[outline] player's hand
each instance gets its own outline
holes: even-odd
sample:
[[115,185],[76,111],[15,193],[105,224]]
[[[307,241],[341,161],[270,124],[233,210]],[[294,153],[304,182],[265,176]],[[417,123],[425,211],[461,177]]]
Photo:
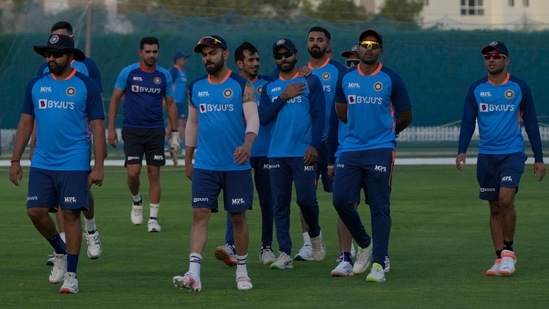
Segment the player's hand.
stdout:
[[455,165],[456,163],[456,167],[459,171],[463,171],[463,168],[466,163],[466,154],[464,153],[459,153],[456,158]]
[[546,170],[545,166],[543,162],[535,162],[534,165],[534,175],[537,176],[539,182],[540,181],[544,178],[546,171]]
[[94,184],[100,187],[102,185],[104,177],[104,173],[103,168],[97,167],[94,166],[94,167],[90,173],[89,176],[89,186],[90,188],[92,184]]
[[335,170],[335,166],[332,164],[328,164],[327,169],[327,175],[332,183],[334,180]]
[[235,149],[235,151],[233,155],[234,162],[239,165],[244,164],[249,160],[251,147],[247,144],[243,144]]
[[318,156],[318,150],[314,147],[310,146],[306,149],[304,157],[304,165],[306,166],[310,166],[315,164],[317,160]]
[[171,132],[170,140],[169,141],[171,149],[172,149],[177,152],[180,148],[179,137],[179,132],[175,131],[177,132]]
[[112,129],[109,128],[108,131],[107,140],[109,144],[110,145],[115,148],[116,148],[118,141],[118,139],[116,131],[114,128]]
[[19,186],[19,182],[22,180],[23,174],[21,166],[19,162],[13,162],[10,167],[9,174],[10,181],[17,186]]
[[297,83],[292,83],[287,86],[285,90],[281,93],[280,97],[287,101],[288,100],[298,96],[304,93],[305,93],[306,86],[304,82],[299,82]]
[[192,163],[188,164],[186,162],[185,167],[185,169],[187,178],[191,180],[192,182],[192,178],[194,167],[194,165]]

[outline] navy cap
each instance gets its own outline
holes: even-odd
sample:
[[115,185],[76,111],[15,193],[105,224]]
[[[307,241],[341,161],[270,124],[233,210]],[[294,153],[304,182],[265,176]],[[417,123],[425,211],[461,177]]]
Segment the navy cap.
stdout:
[[509,56],[509,52],[507,48],[504,43],[497,41],[492,41],[481,50],[481,52],[483,55],[489,52],[494,50],[498,52],[507,56]]
[[194,52],[197,53],[201,53],[203,47],[207,46],[215,48],[221,48],[225,50],[227,49],[227,44],[225,40],[221,37],[217,35],[209,35],[204,37],[203,37],[199,40],[194,48]]
[[359,37],[359,42],[363,41],[366,36],[371,35],[377,37],[378,41],[382,46],[383,44],[383,39],[381,35],[376,31],[371,29],[369,29],[362,32]]
[[289,39],[285,38],[281,38],[281,39],[276,40],[274,44],[273,45],[273,54],[275,54],[278,49],[282,47],[284,47],[294,52],[297,51],[296,47],[293,42]]
[[45,57],[46,51],[51,50],[65,51],[74,55],[74,60],[79,61],[79,62],[83,61],[86,57],[84,53],[78,49],[74,48],[74,41],[72,37],[67,35],[53,34],[49,36],[48,41],[46,45],[33,46],[33,49],[41,56]]
[[178,52],[173,56],[173,60],[175,61],[181,58],[185,58],[185,59],[189,58],[189,55],[186,53],[182,52]]
[[341,53],[341,56],[347,58],[352,55],[353,55],[359,56],[358,49],[359,49],[359,45],[355,45],[348,50]]

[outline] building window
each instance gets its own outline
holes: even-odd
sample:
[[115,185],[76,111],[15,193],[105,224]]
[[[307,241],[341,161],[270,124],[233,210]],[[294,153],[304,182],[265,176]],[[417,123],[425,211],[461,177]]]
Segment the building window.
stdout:
[[460,11],[462,16],[480,16],[484,15],[484,13],[483,0],[461,0],[461,7]]
[[508,0],[508,6],[510,7],[514,7],[514,0]]
[[529,7],[529,0],[523,0],[523,6],[525,7]]

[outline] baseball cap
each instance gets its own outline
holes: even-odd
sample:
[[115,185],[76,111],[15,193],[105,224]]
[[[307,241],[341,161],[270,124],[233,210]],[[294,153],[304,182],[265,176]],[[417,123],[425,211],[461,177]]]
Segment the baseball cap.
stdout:
[[207,46],[215,48],[221,48],[225,50],[227,49],[227,45],[225,40],[221,37],[217,35],[209,35],[203,37],[199,40],[194,48],[194,52],[197,53],[201,53],[203,47]]
[[358,51],[359,45],[355,45],[348,50],[341,53],[341,56],[347,58],[352,55],[360,56],[359,55]]
[[74,57],[74,60],[82,62],[86,57],[84,53],[78,49],[74,48],[74,41],[72,37],[67,35],[52,34],[49,37],[46,45],[41,45],[33,46],[34,51],[45,58],[46,54],[46,51],[51,50],[65,51],[69,53],[73,53]]
[[378,41],[382,46],[383,44],[383,40],[381,35],[376,31],[371,29],[367,29],[360,34],[359,38],[359,42],[363,41],[366,36],[371,35],[377,37]]
[[277,40],[276,40],[274,44],[273,45],[273,54],[275,54],[278,49],[282,47],[284,47],[292,51],[297,51],[295,44],[289,39],[285,38],[281,38]]
[[181,58],[185,58],[185,59],[189,58],[189,55],[186,53],[182,52],[178,52],[173,56],[173,60],[175,61]]
[[504,43],[497,41],[492,41],[481,50],[481,54],[485,54],[490,51],[494,50],[498,52],[507,56],[509,56],[509,52],[507,48]]

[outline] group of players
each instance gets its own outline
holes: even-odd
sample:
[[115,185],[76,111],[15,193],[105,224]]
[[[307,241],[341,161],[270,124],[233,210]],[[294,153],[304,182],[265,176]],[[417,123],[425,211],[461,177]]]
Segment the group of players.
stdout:
[[[145,155],[149,185],[150,214],[147,224],[148,232],[161,232],[158,215],[160,205],[160,167],[165,164],[164,145],[166,130],[163,118],[164,107],[168,114],[169,148],[179,150],[179,118],[187,116],[184,136],[186,176],[192,180],[192,200],[193,214],[188,271],[173,278],[174,285],[194,291],[202,290],[200,272],[208,222],[212,212],[218,212],[218,196],[222,189],[227,221],[225,245],[215,248],[216,257],[231,266],[236,266],[236,285],[239,290],[251,290],[253,286],[246,267],[249,241],[246,211],[252,208],[254,184],[259,196],[262,220],[260,261],[274,269],[293,269],[293,261],[322,261],[327,256],[319,220],[319,207],[316,195],[318,181],[322,180],[324,191],[333,192],[333,204],[339,216],[337,227],[340,255],[331,276],[350,276],[363,273],[372,265],[366,281],[384,282],[389,269],[390,197],[397,135],[412,122],[412,108],[406,87],[399,75],[379,62],[383,49],[383,37],[372,29],[360,32],[358,44],[342,54],[346,59],[346,67],[331,59],[331,35],[326,28],[315,26],[308,31],[307,46],[310,57],[306,67],[298,68],[299,51],[289,38],[275,40],[271,51],[278,70],[271,76],[258,75],[260,60],[257,48],[247,41],[235,49],[234,58],[240,74],[228,68],[230,54],[227,42],[218,35],[203,36],[196,45],[193,52],[201,55],[207,74],[190,83],[187,90],[177,89],[177,79],[187,79],[180,68],[176,75],[157,65],[160,43],[153,37],[142,38],[139,51],[140,61],[123,69],[118,76],[110,103],[107,139],[104,133],[104,110],[101,100],[101,85],[93,82],[77,64],[88,59],[75,47],[71,33],[52,33],[46,45],[35,47],[35,51],[46,58],[50,74],[42,74],[29,83],[16,138],[9,178],[17,185],[22,175],[19,160],[35,125],[37,140],[29,175],[28,214],[34,224],[55,250],[50,283],[63,282],[60,293],[78,293],[76,270],[81,239],[80,212],[93,206],[90,189],[91,182],[101,186],[107,142],[115,148],[118,142],[115,119],[120,101],[124,97],[124,116],[122,134],[129,187],[132,197],[131,222],[139,226],[143,221],[143,200],[139,191],[141,163]],[[493,274],[512,274],[516,259],[508,245],[512,238],[500,221],[494,221],[503,227],[493,239],[499,261],[491,269]],[[301,216],[304,245],[293,258],[289,225],[293,183]],[[545,173],[540,143],[536,144],[533,104],[518,100],[516,109],[527,107],[525,122],[536,158],[535,171],[542,179]],[[92,213],[85,226],[89,258],[98,258],[101,253],[99,236]],[[481,115],[473,108],[460,138],[460,154],[456,160],[458,168],[462,167],[470,137],[466,125]],[[357,209],[361,190],[370,209],[372,236],[367,233]],[[62,239],[48,213],[48,209],[59,206],[65,224],[66,240]],[[480,197],[490,201],[491,209],[513,207],[514,192],[509,203],[504,205],[493,194]],[[520,175],[515,170],[513,182],[492,184],[496,193],[502,188],[517,188]],[[495,51],[505,56],[500,43],[483,48],[482,55]],[[94,165],[90,173],[90,127],[93,131]],[[493,180],[509,171],[504,168],[486,171]],[[276,229],[279,255],[275,255],[273,248],[273,222]],[[513,270],[500,271],[502,252],[507,259],[504,266]],[[188,115],[176,107],[186,103],[188,94]],[[511,166],[520,165],[521,156],[515,155]],[[45,131],[54,125],[59,126],[59,132]],[[354,257],[353,238],[359,247]],[[59,117],[66,117],[63,126],[59,125]],[[501,60],[494,55],[485,61]],[[486,155],[502,154],[498,149]],[[516,131],[508,135],[516,139]],[[61,107],[50,102],[62,102]]]

